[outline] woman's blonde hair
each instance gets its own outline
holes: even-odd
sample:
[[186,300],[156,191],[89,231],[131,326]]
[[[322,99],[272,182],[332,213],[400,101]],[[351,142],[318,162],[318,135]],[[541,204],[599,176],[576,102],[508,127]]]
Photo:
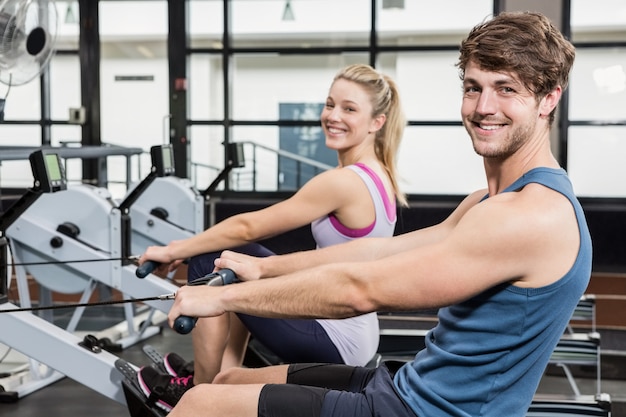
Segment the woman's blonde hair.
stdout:
[[400,191],[398,183],[397,160],[397,154],[406,124],[406,119],[403,111],[397,86],[394,80],[366,64],[354,64],[344,68],[338,72],[333,81],[341,79],[351,81],[360,85],[369,93],[373,110],[372,118],[384,113],[386,121],[380,130],[376,131],[375,142],[375,153],[389,177],[397,199],[401,205],[407,205],[406,196]]

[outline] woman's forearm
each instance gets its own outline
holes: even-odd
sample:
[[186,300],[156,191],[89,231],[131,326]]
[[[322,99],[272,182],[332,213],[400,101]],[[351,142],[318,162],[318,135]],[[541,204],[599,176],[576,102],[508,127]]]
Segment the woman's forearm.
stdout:
[[389,238],[362,238],[342,244],[331,246],[321,249],[317,249],[270,257],[261,259],[261,276],[265,278],[283,275],[321,265],[340,262],[354,262],[372,260],[387,256],[383,249]]

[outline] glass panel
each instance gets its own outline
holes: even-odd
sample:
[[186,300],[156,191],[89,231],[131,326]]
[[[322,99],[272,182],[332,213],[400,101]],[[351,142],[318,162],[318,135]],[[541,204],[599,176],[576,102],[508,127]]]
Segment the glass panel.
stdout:
[[[60,55],[53,57],[50,64],[51,106],[51,118],[54,120],[68,120],[70,108],[77,109],[81,107],[81,89],[80,64],[78,56]],[[77,140],[80,141],[80,135]]]
[[0,97],[6,99],[4,111],[4,121],[15,120],[40,120],[41,116],[40,87],[40,79],[37,77],[29,82],[18,86],[10,86],[0,83]]
[[476,0],[470,1],[462,0],[417,1],[409,0],[377,0],[379,9],[377,30],[380,45],[456,45],[464,38],[472,27],[491,15],[493,11],[493,0]]
[[81,139],[82,131],[82,127],[79,125],[53,125],[51,128],[51,146],[62,146],[69,143],[80,143]]
[[21,146],[19,147],[41,146],[41,128],[37,125],[22,125],[0,124],[0,146]]
[[101,126],[103,143],[137,147],[147,150],[153,145],[169,141],[169,78],[167,59],[167,2],[162,1],[113,1],[100,3],[100,20],[102,51],[101,74]]
[[381,54],[378,68],[396,80],[400,93],[406,115],[409,120],[460,121],[461,89],[461,82],[455,64],[458,58],[458,52],[441,51],[443,52],[424,52]]
[[188,23],[189,27],[188,31],[189,37],[190,47],[195,48],[216,48],[221,49],[223,46],[222,42],[223,30],[223,5],[221,0],[190,0],[188,4]]
[[79,32],[80,28],[79,23],[79,9],[78,0],[72,1],[57,1],[56,5],[58,17],[58,27],[56,46],[57,49],[70,50],[77,50],[79,47]]
[[626,164],[624,164],[624,155],[626,155],[626,126],[576,126],[569,128],[568,155],[568,172],[572,181],[577,195],[588,197],[626,197]]
[[[121,37],[127,40],[135,38],[155,38],[158,43],[168,32],[168,13],[166,0],[126,0],[121,2],[114,0],[101,0],[99,4],[100,28],[101,42],[105,43]],[[123,55],[129,54],[134,55],[138,53],[142,55],[146,52],[139,51],[125,50]],[[119,45],[121,50],[125,44],[121,43],[116,39],[112,46]]]
[[[139,177],[139,173],[132,169],[132,165],[133,156],[129,161],[125,156],[117,155],[113,155],[106,158],[107,168],[107,188],[114,199],[119,201],[123,199],[127,192],[127,181],[132,182],[142,180],[148,173],[146,172],[143,176]],[[127,171],[127,164],[130,160],[131,169]],[[147,165],[148,169],[151,165]]]
[[575,42],[592,41],[614,41],[623,42],[626,37],[626,3],[622,0],[571,0],[571,21],[572,39]]
[[0,183],[3,188],[28,188],[33,186],[33,179],[32,172],[28,158],[25,159],[0,161]]
[[[101,99],[101,136],[104,143],[143,149],[145,152],[153,145],[169,142],[169,76],[167,58],[167,43],[168,23],[167,2],[163,0],[153,1],[103,1],[99,3],[101,51],[100,87]],[[121,198],[126,194],[126,180],[138,180],[142,173],[131,164],[131,172],[127,171],[126,158],[121,156],[107,157],[109,190],[114,197]],[[143,163],[144,168],[150,164]]]
[[616,48],[584,49],[579,47],[570,80],[570,98],[569,118],[573,120],[626,120],[626,48]]
[[340,69],[348,64],[360,62],[367,62],[367,56],[356,54],[322,56],[274,55],[237,56],[234,60],[234,72],[232,86],[233,119],[240,120],[279,120],[280,103],[324,103],[333,78]]
[[371,26],[370,0],[232,0],[232,15],[233,47],[258,47],[262,46],[283,47],[357,46],[368,45]]
[[[189,127],[190,137],[190,146],[189,151],[192,166],[191,171],[191,179],[198,190],[205,190],[224,168],[224,128],[221,126],[196,126]],[[223,183],[218,189],[223,189]]]
[[246,164],[245,170],[248,178],[252,179],[248,183],[254,191],[278,191],[279,177],[279,157],[278,153],[279,145],[279,127],[273,126],[237,126],[232,129],[234,141],[247,143],[244,148],[245,152]]
[[223,62],[222,57],[217,55],[195,54],[191,54],[189,61],[189,73],[190,83],[193,87],[188,89],[189,109],[190,118],[193,120],[222,120],[224,117],[224,85],[222,68]]
[[[463,127],[407,127],[399,152],[398,163],[401,189],[408,194],[427,194],[464,195],[486,186],[482,158],[475,154],[468,136]],[[253,178],[252,183],[256,191],[296,190],[299,186],[284,186],[306,170],[298,167],[294,170],[292,166],[285,167],[284,158],[281,165],[280,144],[280,129],[276,127],[259,126],[251,127],[233,127],[233,135],[236,142],[246,142],[246,167],[241,170],[241,176],[247,175]],[[301,176],[300,183],[306,182],[308,177]],[[317,172],[324,170],[320,164]]]
[[460,127],[409,127],[405,130],[405,134],[399,150],[398,168],[400,175],[400,187],[407,194],[464,195],[486,187],[485,175],[482,160],[474,151],[467,133],[464,128]]
[[[14,125],[0,124],[0,187],[8,187],[23,188],[32,187],[33,183],[33,179],[28,156],[31,151],[30,147],[34,149],[41,146],[41,128],[37,125]],[[15,148],[22,147],[26,147],[23,158],[17,159],[8,158],[6,152],[2,152],[4,147]]]

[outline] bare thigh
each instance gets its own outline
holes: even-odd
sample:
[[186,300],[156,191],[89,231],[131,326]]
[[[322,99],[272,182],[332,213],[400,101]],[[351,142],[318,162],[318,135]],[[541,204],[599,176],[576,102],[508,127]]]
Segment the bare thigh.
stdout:
[[234,386],[230,385],[200,384],[187,391],[176,406],[168,415],[168,417],[186,417],[190,416],[199,417],[256,417],[258,414],[258,405],[260,393],[263,386],[259,384],[251,385],[240,385]]
[[221,372],[215,377],[214,383],[219,384],[281,384],[286,383],[287,379],[288,365],[278,365],[259,368],[241,368],[237,367],[228,369]]

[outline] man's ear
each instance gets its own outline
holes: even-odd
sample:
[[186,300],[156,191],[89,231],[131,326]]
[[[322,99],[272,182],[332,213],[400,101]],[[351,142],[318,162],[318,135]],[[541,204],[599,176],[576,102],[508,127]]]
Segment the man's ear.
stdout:
[[557,106],[560,100],[562,93],[562,87],[558,86],[546,95],[541,101],[539,105],[540,106],[539,110],[541,115],[547,115],[551,113],[553,109]]

